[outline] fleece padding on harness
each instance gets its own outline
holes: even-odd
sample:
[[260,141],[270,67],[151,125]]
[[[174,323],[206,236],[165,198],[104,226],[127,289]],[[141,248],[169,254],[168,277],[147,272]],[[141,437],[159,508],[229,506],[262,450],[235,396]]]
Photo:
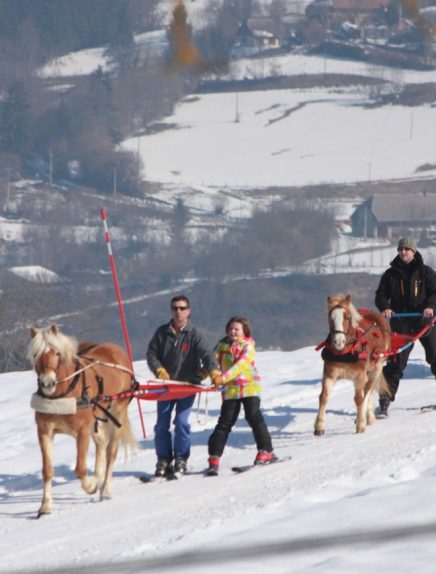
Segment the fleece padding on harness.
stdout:
[[36,411],[41,413],[65,415],[66,414],[77,414],[77,403],[76,399],[72,397],[68,398],[48,399],[42,397],[35,393],[32,394],[30,406]]

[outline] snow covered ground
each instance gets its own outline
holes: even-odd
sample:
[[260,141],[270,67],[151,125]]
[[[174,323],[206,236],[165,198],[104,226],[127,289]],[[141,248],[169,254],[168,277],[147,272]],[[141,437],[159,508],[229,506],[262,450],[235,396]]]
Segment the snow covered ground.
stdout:
[[[190,464],[192,474],[177,482],[143,485],[137,478],[145,471],[153,471],[155,460],[152,438],[155,402],[141,402],[149,437],[142,440],[137,403],[131,403],[130,414],[141,448],[137,458],[116,461],[112,501],[99,502],[97,496],[87,497],[74,477],[74,441],[62,435],[55,440],[54,456],[56,471],[53,515],[34,520],[41,499],[40,457],[32,411],[28,403],[36,385],[34,373],[9,373],[0,377],[1,432],[0,461],[0,548],[2,573],[58,571],[69,572],[94,572],[92,565],[100,565],[99,572],[201,572],[304,573],[341,574],[434,572],[436,519],[435,514],[436,484],[436,412],[421,413],[420,406],[436,402],[436,384],[424,362],[420,345],[416,346],[388,420],[379,421],[362,435],[354,434],[354,410],[352,383],[339,382],[329,404],[324,438],[313,435],[322,366],[319,354],[311,347],[292,352],[259,352],[258,363],[264,382],[263,407],[278,456],[293,459],[237,476],[230,472],[231,465],[251,463],[255,455],[253,439],[245,421],[239,420],[231,436],[222,461],[222,474],[217,478],[204,478],[200,473],[206,466],[208,438],[216,422],[220,403],[219,394],[209,394],[208,416],[202,399],[200,410],[191,415],[193,448]],[[149,375],[143,360],[134,364],[140,381]]]
[[[112,501],[101,502],[84,494],[74,476],[74,442],[70,437],[57,436],[54,449],[55,470],[53,515],[35,520],[41,497],[40,456],[30,399],[37,385],[33,372],[0,375],[0,503],[0,572],[93,571],[92,565],[102,565],[99,572],[167,572],[252,573],[391,574],[433,574],[435,557],[436,443],[436,412],[421,413],[420,406],[436,402],[436,384],[424,362],[422,349],[417,345],[388,420],[380,421],[361,435],[354,434],[354,409],[352,383],[340,381],[329,403],[325,437],[313,437],[322,368],[321,356],[311,347],[292,352],[259,352],[259,369],[264,381],[263,407],[278,457],[293,459],[237,476],[231,473],[230,466],[252,462],[256,452],[249,427],[240,419],[228,442],[219,478],[205,478],[200,474],[206,464],[208,438],[217,421],[220,395],[210,393],[207,416],[203,398],[200,410],[191,415],[193,446],[190,464],[192,474],[177,482],[143,485],[137,478],[145,471],[152,472],[155,462],[152,437],[156,403],[142,401],[148,438],[142,439],[137,403],[131,403],[130,414],[141,448],[136,458],[116,461]],[[239,94],[209,95],[185,100],[167,121],[180,129],[142,137],[139,143],[147,178],[161,180],[176,189],[193,183],[204,184],[201,193],[215,202],[217,186],[302,184],[312,182],[413,177],[416,167],[426,162],[433,163],[435,109],[425,106],[414,110],[397,106],[376,110],[362,108],[363,96],[355,91],[318,90],[302,92],[288,91]],[[309,72],[313,62],[332,72],[330,59],[300,59],[293,73]],[[339,247],[330,263],[332,272],[351,264]],[[375,253],[360,259],[377,271],[388,264]],[[139,381],[150,376],[143,360],[134,364]],[[231,73],[249,75],[255,65],[251,64]],[[381,246],[379,252],[389,259],[395,252]],[[289,58],[279,63],[289,70],[293,64]],[[125,144],[137,151],[138,140]],[[319,340],[326,334],[321,321]]]
[[164,122],[169,129],[158,133],[132,138],[124,142],[125,147],[135,153],[139,148],[144,167],[144,175],[148,180],[185,185],[204,185],[230,187],[300,186],[318,184],[426,177],[433,175],[436,170],[417,173],[416,169],[425,164],[435,165],[436,133],[428,127],[436,123],[436,108],[429,106],[414,108],[399,106],[367,108],[368,98],[356,89],[317,89],[310,90],[268,90],[255,92],[207,94],[186,98]]
[[[167,130],[128,139],[122,145],[141,156],[144,166],[143,177],[147,180],[187,187],[232,188],[243,187],[301,186],[313,184],[425,178],[434,177],[436,169],[417,172],[419,167],[435,165],[436,134],[430,127],[436,122],[436,108],[429,105],[414,107],[396,105],[368,108],[373,88],[356,85],[348,88],[316,88],[309,90],[267,90],[252,92],[195,95],[188,97],[177,106],[173,115],[164,119],[161,125],[169,125]],[[268,76],[292,76],[304,74],[351,74],[381,79],[391,84],[385,89],[394,90],[406,84],[436,81],[436,71],[401,70],[364,63],[312,55],[290,53],[271,56],[267,58],[234,60],[225,79],[261,78]],[[89,74],[99,66],[106,70],[109,63],[102,47],[70,54],[46,66],[40,73],[44,77]],[[144,50],[162,53],[166,42],[164,29],[137,36],[136,41]],[[201,26],[207,2],[187,3],[188,14],[196,25]],[[172,3],[166,3],[166,10],[172,10]]]

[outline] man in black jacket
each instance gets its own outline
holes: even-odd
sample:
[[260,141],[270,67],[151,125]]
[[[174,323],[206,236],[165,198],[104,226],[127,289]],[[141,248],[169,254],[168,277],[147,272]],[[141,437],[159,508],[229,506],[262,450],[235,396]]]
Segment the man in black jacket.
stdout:
[[[386,319],[390,320],[395,313],[422,313],[422,319],[413,320],[393,317],[391,323],[392,330],[401,333],[409,333],[418,332],[434,315],[436,307],[436,274],[430,267],[424,264],[423,259],[417,248],[415,239],[411,237],[404,237],[399,240],[398,247],[398,254],[390,264],[390,268],[385,271],[376,290],[375,303]],[[389,358],[383,372],[390,389],[391,397],[380,395],[380,415],[386,416],[390,402],[394,400],[410,354],[413,348],[413,344],[401,352]],[[420,341],[425,350],[426,362],[430,365],[432,373],[436,378],[436,329],[432,328]]]
[[[171,301],[171,308],[172,318],[170,322],[162,325],[156,330],[149,344],[146,356],[148,367],[159,379],[183,381],[195,384],[200,384],[202,378],[201,371],[208,373],[216,385],[222,384],[222,378],[213,353],[198,330],[189,321],[191,310],[190,303],[186,295],[175,296]],[[154,428],[155,434],[155,448],[158,459],[155,472],[156,476],[164,476],[172,472],[183,474],[186,470],[186,464],[190,454],[190,432],[189,417],[195,398],[195,394],[184,398],[157,402],[157,421]],[[175,407],[175,414],[174,423],[175,427],[173,446],[170,429],[171,417]],[[171,465],[175,458],[174,469]]]

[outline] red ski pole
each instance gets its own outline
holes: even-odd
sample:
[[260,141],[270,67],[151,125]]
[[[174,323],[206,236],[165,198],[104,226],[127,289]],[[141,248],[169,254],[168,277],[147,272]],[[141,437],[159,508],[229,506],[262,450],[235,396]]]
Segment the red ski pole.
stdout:
[[[132,370],[133,372],[133,361],[131,348],[128,334],[127,327],[121,295],[116,269],[114,257],[113,256],[105,210],[101,207],[100,213],[104,228],[105,239],[107,246],[114,285],[116,293],[124,337],[126,349],[130,362]],[[146,432],[139,398],[137,398],[138,409],[139,411],[143,435],[146,439]]]

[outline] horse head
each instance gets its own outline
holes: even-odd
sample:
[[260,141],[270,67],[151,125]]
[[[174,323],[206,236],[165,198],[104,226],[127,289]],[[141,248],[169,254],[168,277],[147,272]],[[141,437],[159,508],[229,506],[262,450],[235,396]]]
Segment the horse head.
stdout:
[[353,331],[357,327],[358,321],[362,318],[359,314],[352,303],[351,295],[344,295],[340,294],[333,296],[327,296],[328,310],[328,320],[330,332],[330,343],[335,350],[339,352],[343,351],[346,346],[350,341]]
[[76,340],[61,333],[55,325],[51,325],[49,328],[40,330],[32,327],[30,331],[31,337],[27,355],[38,377],[38,387],[41,394],[48,397],[54,395],[57,387],[58,383],[63,381],[59,378],[61,372],[66,364],[71,364],[77,353],[78,345]]

